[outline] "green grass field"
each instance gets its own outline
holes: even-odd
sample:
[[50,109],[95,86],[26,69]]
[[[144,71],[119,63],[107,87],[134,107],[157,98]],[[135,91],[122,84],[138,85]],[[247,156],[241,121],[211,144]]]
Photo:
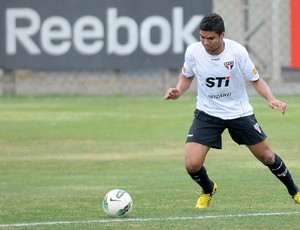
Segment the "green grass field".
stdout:
[[[236,145],[229,137],[226,131],[223,136],[223,150],[211,150],[207,158],[206,166],[210,176],[220,187],[208,210],[195,210],[197,185],[186,174],[184,166],[184,141],[192,119],[196,96],[187,94],[178,101],[165,101],[159,96],[66,97],[58,96],[46,97],[0,97],[0,229],[299,229],[300,207],[289,197],[285,188],[271,173],[250,154],[246,147]],[[268,141],[274,151],[284,159],[296,182],[300,185],[299,135],[300,95],[278,97],[290,104],[286,116],[281,116],[279,112],[271,110],[263,99],[256,96],[251,98],[257,118],[268,136]],[[113,188],[121,188],[127,190],[133,198],[133,210],[129,217],[117,220],[106,217],[102,209],[102,201],[105,194]]]

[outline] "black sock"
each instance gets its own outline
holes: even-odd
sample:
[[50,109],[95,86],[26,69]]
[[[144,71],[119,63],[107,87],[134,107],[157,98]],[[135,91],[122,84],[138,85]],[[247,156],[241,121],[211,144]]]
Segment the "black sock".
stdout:
[[297,186],[295,184],[289,171],[282,160],[279,156],[275,154],[275,162],[271,165],[267,165],[267,166],[271,171],[286,187],[288,191],[291,196],[295,195],[299,190]]
[[188,173],[195,182],[199,184],[202,188],[203,189],[203,193],[207,193],[208,194],[212,193],[213,189],[213,183],[209,178],[207,174],[206,170],[204,166],[202,166],[199,171],[198,171],[194,173]]

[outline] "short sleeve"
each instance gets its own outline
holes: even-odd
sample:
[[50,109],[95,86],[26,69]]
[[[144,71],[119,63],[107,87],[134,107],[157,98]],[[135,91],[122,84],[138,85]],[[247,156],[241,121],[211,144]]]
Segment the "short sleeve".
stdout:
[[185,59],[182,69],[182,74],[183,74],[187,77],[193,77],[195,74],[193,68],[194,70],[194,63],[191,47],[189,47],[191,46],[187,47],[185,54]]
[[243,66],[242,72],[243,72],[245,77],[249,80],[251,81],[255,81],[259,79],[260,78],[257,70],[254,64],[250,58],[248,53],[246,49],[244,47],[241,53],[242,54]]

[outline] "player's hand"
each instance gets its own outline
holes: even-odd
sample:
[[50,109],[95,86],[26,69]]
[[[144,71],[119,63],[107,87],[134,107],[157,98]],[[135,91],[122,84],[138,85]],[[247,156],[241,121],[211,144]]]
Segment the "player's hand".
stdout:
[[287,109],[287,104],[283,102],[276,99],[272,99],[274,100],[270,100],[268,103],[270,108],[271,107],[273,109],[277,109],[277,107],[280,111],[282,115],[284,115]]
[[165,100],[169,100],[170,99],[175,100],[180,97],[181,93],[180,90],[179,90],[176,88],[171,88],[169,89],[168,89],[166,93],[164,98]]

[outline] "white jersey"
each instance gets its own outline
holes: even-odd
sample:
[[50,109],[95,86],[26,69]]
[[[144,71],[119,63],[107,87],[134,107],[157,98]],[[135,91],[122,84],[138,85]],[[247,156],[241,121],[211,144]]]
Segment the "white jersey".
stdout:
[[225,48],[221,54],[217,55],[211,55],[206,52],[201,42],[194,43],[188,46],[185,55],[185,60],[182,72],[187,78],[195,76],[197,78],[198,84],[197,109],[201,110],[208,114],[224,119],[232,119],[253,114],[253,109],[249,102],[246,86],[246,80],[255,81],[259,79],[259,75],[244,46],[234,41],[227,39],[223,39],[225,44]]

